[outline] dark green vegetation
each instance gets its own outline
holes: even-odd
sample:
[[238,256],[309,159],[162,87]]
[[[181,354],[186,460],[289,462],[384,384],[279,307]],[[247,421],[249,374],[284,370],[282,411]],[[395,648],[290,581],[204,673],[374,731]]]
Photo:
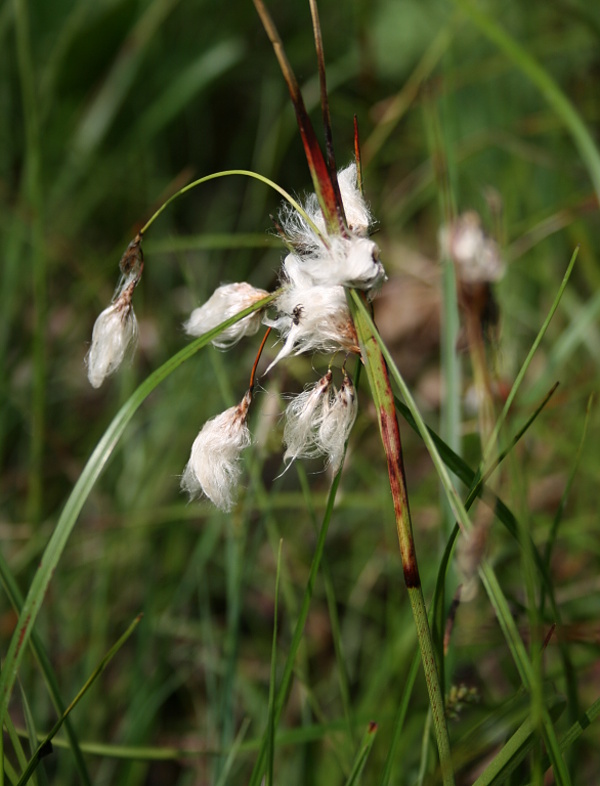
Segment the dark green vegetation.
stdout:
[[[514,641],[489,601],[490,574],[472,580],[457,611],[444,668],[456,781],[471,784],[501,746],[516,769],[509,784],[542,783],[549,741],[543,718],[553,720],[565,761],[557,781],[588,786],[600,768],[595,725],[578,737],[574,723],[598,698],[598,416],[593,404],[583,444],[589,398],[598,385],[600,354],[599,167],[585,127],[597,138],[600,14],[591,3],[489,3],[487,23],[459,2],[321,3],[337,163],[352,159],[352,115],[357,113],[362,134],[366,193],[378,222],[378,240],[391,279],[377,307],[377,322],[427,422],[476,469],[481,456],[481,424],[464,399],[474,376],[464,334],[456,341],[452,288],[441,284],[437,235],[445,214],[474,209],[501,245],[508,272],[496,291],[502,325],[487,352],[497,414],[553,304],[575,246],[581,249],[556,313],[531,362],[492,454],[508,447],[556,380],[561,386],[489,483],[509,509],[493,519],[481,503],[470,510],[518,635]],[[363,784],[439,781],[422,670],[408,699],[416,636],[404,587],[385,466],[366,386],[326,537],[319,540],[331,480],[318,463],[293,466],[282,478],[278,393],[298,391],[311,374],[310,358],[283,363],[264,382],[250,421],[259,442],[247,455],[241,503],[231,516],[181,497],[177,484],[192,442],[203,421],[241,399],[260,337],[224,354],[205,348],[167,376],[134,414],[104,472],[94,485],[61,551],[13,688],[5,737],[6,783],[17,782],[31,755],[29,737],[46,735],[58,719],[48,686],[51,673],[63,707],[69,704],[140,611],[144,617],[70,716],[70,731],[63,725],[35,777],[40,784],[219,784],[260,782],[259,752],[277,784],[340,784],[354,782],[366,752]],[[19,635],[11,599],[28,593],[50,538],[82,469],[118,410],[146,378],[188,343],[179,325],[223,281],[245,280],[272,289],[282,250],[267,230],[280,198],[260,183],[235,177],[208,182],[173,204],[147,233],[145,274],[134,298],[142,336],[134,361],[95,392],[87,382],[83,361],[95,317],[110,301],[121,253],[144,221],[172,193],[188,181],[221,169],[255,169],[297,194],[311,185],[283,80],[251,2],[31,2],[16,0],[0,8],[0,302],[0,541],[4,590],[0,607],[0,658]],[[420,438],[402,421],[406,470],[424,593],[430,602],[452,525],[437,475]],[[271,7],[318,129],[318,87],[308,8],[297,3]],[[444,611],[434,625],[441,632],[464,564],[464,554],[449,570]],[[303,634],[295,637],[315,554],[321,558]],[[472,474],[445,451],[464,501]],[[295,654],[291,691],[277,696],[289,654]],[[274,697],[270,703],[274,609],[278,605]],[[269,705],[283,710],[271,745]],[[521,640],[530,658],[530,673],[519,660]]]

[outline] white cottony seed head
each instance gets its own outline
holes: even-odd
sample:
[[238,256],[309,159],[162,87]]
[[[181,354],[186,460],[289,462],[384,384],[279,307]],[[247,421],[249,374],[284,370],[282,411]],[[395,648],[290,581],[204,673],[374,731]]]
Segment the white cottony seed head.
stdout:
[[339,391],[332,388],[332,373],[330,369],[317,383],[292,399],[286,411],[286,422],[284,430],[284,442],[286,446],[284,461],[293,461],[298,458],[313,458],[325,455],[327,465],[336,473],[340,466],[344,452],[345,445],[355,421],[358,407],[355,389],[351,380],[346,373]]
[[285,287],[275,302],[277,316],[273,319],[267,317],[263,320],[265,324],[277,330],[284,341],[284,345],[265,373],[284,357],[309,351],[316,351],[328,353],[340,350],[347,351],[358,351],[357,337],[347,304],[344,289],[339,286],[293,286]]
[[358,404],[355,388],[349,376],[345,373],[342,385],[330,401],[319,428],[318,441],[322,451],[327,457],[327,463],[335,474],[339,469],[344,453],[345,444],[349,436],[357,416]]
[[332,373],[330,369],[319,381],[292,399],[286,410],[283,440],[286,446],[284,461],[293,461],[298,458],[315,458],[323,453],[318,441],[319,430],[324,416],[329,404],[329,397],[332,379]]
[[94,388],[100,387],[106,377],[113,373],[120,366],[128,352],[136,344],[138,333],[137,322],[131,301],[132,293],[138,280],[131,280],[123,285],[119,294],[111,305],[99,315],[94,325],[91,344],[86,360],[89,381]]
[[[189,320],[185,323],[184,328],[189,335],[200,336],[211,330],[221,323],[254,304],[268,295],[266,291],[255,288],[245,282],[221,285],[204,304],[192,312]],[[262,312],[258,311],[245,317],[241,320],[223,331],[211,342],[216,348],[225,349],[231,347],[245,336],[255,334],[260,326]]]
[[235,489],[241,473],[239,462],[241,451],[251,444],[251,436],[247,424],[248,411],[251,401],[251,394],[249,390],[240,404],[230,408],[210,420],[205,424],[192,445],[190,457],[181,479],[181,488],[194,498],[203,494],[211,500],[215,506],[226,512],[232,509],[235,499]]
[[468,211],[440,230],[440,244],[442,251],[455,262],[458,276],[463,281],[468,283],[489,282],[499,281],[503,276],[506,269],[497,243],[484,232],[479,215],[473,211]]

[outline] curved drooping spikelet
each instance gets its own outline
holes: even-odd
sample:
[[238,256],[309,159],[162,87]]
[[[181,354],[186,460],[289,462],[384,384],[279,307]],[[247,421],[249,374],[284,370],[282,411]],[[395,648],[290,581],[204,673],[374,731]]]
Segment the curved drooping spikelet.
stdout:
[[319,429],[329,405],[329,397],[333,373],[329,370],[316,384],[310,386],[301,393],[293,398],[287,408],[285,415],[286,419],[283,438],[286,449],[284,456],[284,461],[293,461],[298,458],[313,458],[322,454],[322,449],[318,442]]
[[[246,282],[240,282],[223,285],[217,288],[211,297],[204,304],[193,311],[188,321],[184,324],[184,328],[189,335],[198,336],[205,334],[224,321],[234,316],[241,311],[253,305],[269,294],[264,290],[255,288]],[[262,314],[260,310],[249,315],[222,331],[211,343],[217,348],[226,349],[234,345],[244,337],[255,334],[260,326]]]
[[343,382],[340,388],[330,400],[327,410],[320,423],[317,441],[323,454],[327,456],[327,465],[331,467],[334,474],[339,470],[344,453],[345,446],[357,416],[358,402],[354,386],[349,376],[345,372]]
[[193,499],[203,493],[219,508],[225,511],[231,510],[235,500],[235,489],[241,473],[239,462],[241,451],[251,444],[251,436],[247,424],[248,411],[251,401],[251,394],[249,390],[240,404],[230,408],[205,423],[192,446],[190,456],[181,479],[181,486]]
[[97,388],[101,386],[105,378],[115,372],[128,354],[136,346],[138,335],[138,327],[132,304],[133,291],[139,279],[131,276],[124,280],[110,306],[103,310],[97,318],[93,328],[91,345],[85,360],[88,371],[88,379],[93,387]]

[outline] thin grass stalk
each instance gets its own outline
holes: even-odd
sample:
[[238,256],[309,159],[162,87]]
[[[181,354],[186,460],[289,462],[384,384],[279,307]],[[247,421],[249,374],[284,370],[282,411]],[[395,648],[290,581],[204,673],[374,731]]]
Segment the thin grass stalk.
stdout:
[[[358,308],[352,296],[348,300],[358,336],[363,360],[377,412],[378,422],[387,463],[405,582],[412,610],[424,668],[443,781],[447,785],[454,784],[454,778],[443,696],[420,578],[414,541],[406,486],[401,442],[393,395],[385,361],[369,322],[365,319],[363,310]],[[358,293],[352,292],[355,297],[359,299]]]
[[[387,362],[394,378],[407,402],[434,463],[450,504],[461,527],[467,532],[471,530],[471,524],[462,502],[450,479],[445,466],[418,410],[410,392],[379,335],[363,301],[356,291],[350,291],[350,302],[360,338],[361,333],[357,321],[366,326],[367,348],[373,351],[373,347],[378,347],[385,375],[387,379]],[[480,567],[479,574],[497,616],[514,661],[526,689],[530,691],[533,676],[531,664],[507,602],[491,566],[485,562]],[[547,712],[543,713],[543,732],[558,783],[569,784],[570,780],[560,753],[555,731]]]
[[345,786],[357,786],[361,781],[361,776],[375,739],[378,727],[376,723],[372,722],[369,725],[364,735],[351,772],[346,782]]
[[267,734],[268,740],[267,763],[267,786],[274,786],[275,725],[274,718],[274,708],[276,677],[277,668],[276,666],[277,646],[278,624],[278,612],[279,590],[283,539],[280,539],[278,548],[274,603],[273,624],[273,630],[271,654],[271,663],[269,689],[268,710],[268,730]]
[[[354,742],[354,731],[351,720],[351,704],[349,679],[343,653],[341,638],[341,630],[331,572],[326,553],[321,560],[321,568],[324,587],[330,619],[332,638],[338,675],[339,687],[343,710],[347,725],[349,739]],[[300,484],[306,509],[313,523],[315,534],[318,534],[319,523],[314,508],[312,495],[306,471],[299,461],[296,465],[297,474]],[[358,374],[354,383],[356,389],[358,386]]]
[[257,310],[263,308],[277,296],[275,292],[222,323],[181,350],[168,360],[145,380],[119,410],[90,457],[68,499],[42,557],[26,597],[0,673],[0,729],[8,711],[8,705],[18,670],[52,576],[80,513],[95,483],[101,474],[134,414],[150,393],[181,365],[226,328]]
[[68,716],[81,700],[97,679],[103,672],[116,654],[130,637],[142,619],[141,613],[133,621],[106,654],[60,717],[49,732],[39,744],[18,782],[17,786],[25,786],[35,771],[40,761],[51,749],[51,741],[62,726]]
[[[41,640],[34,630],[31,640],[31,645],[38,664],[42,672],[54,707],[60,716],[64,713],[65,707],[54,671]],[[14,610],[19,615],[23,604],[23,599],[18,586],[3,556],[0,552],[0,580]],[[80,780],[86,786],[91,786],[91,782],[81,750],[77,736],[72,726],[71,721],[67,718],[65,722],[65,728]],[[0,747],[2,742],[2,737],[0,733]],[[0,748],[0,762],[1,760],[1,746]]]
[[598,199],[600,202],[600,153],[587,127],[571,102],[549,74],[531,55],[492,18],[469,0],[454,0],[481,32],[491,40],[519,69],[537,87],[548,103],[564,123],[572,137],[582,159],[586,165]]
[[33,382],[31,408],[31,433],[27,509],[27,517],[34,523],[40,522],[44,500],[42,490],[46,395],[46,353],[45,349],[46,323],[46,261],[44,237],[44,203],[41,173],[41,147],[34,67],[31,49],[27,0],[13,0],[18,63],[25,126],[26,162],[23,189],[23,195],[31,212],[31,243],[32,289],[34,313],[33,348]]
[[[342,464],[332,483],[318,537],[306,587],[303,598],[299,616],[297,621],[274,705],[274,723],[277,727],[284,708],[291,682],[296,656],[300,646],[317,575],[323,556],[326,538],[334,506],[343,467],[343,459]],[[249,786],[258,786],[262,781],[268,748],[268,732],[263,735],[258,755],[249,782]]]

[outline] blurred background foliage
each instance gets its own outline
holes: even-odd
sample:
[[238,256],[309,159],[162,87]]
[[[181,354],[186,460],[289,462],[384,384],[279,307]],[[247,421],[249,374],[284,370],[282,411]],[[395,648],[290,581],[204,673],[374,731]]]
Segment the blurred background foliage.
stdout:
[[[24,593],[66,498],[116,409],[144,378],[186,342],[181,323],[222,281],[247,280],[258,287],[273,288],[282,251],[270,228],[280,198],[260,183],[232,176],[203,185],[172,205],[147,234],[145,276],[135,295],[141,342],[133,362],[96,392],[88,385],[83,362],[95,317],[111,300],[120,255],[139,227],[168,196],[191,179],[222,169],[255,169],[300,196],[310,183],[291,105],[269,44],[250,0],[97,0],[14,0],[0,6],[0,506],[1,551]],[[247,464],[245,497],[236,513],[226,517],[202,502],[189,505],[177,488],[191,443],[205,420],[241,398],[258,343],[250,341],[228,354],[206,349],[171,376],[144,404],[87,503],[59,566],[37,626],[67,702],[138,611],[146,618],[73,717],[81,742],[114,745],[113,751],[85,754],[92,782],[99,784],[246,783],[266,720],[277,545],[283,539],[279,653],[283,659],[304,588],[330,478],[315,464],[281,477],[280,396],[316,378],[309,358],[294,359],[266,380],[252,422],[259,441]],[[363,143],[365,185],[390,281],[377,306],[377,320],[430,423],[436,428],[445,385],[440,370],[441,295],[438,238],[444,197],[458,212],[473,208],[502,247],[508,270],[497,290],[502,329],[490,357],[499,397],[514,378],[555,296],[574,246],[581,247],[575,273],[510,417],[514,431],[556,379],[561,389],[514,453],[497,486],[543,549],[578,449],[588,397],[597,387],[600,367],[598,206],[589,175],[561,121],[524,77],[449,0],[320,1],[338,164],[352,160],[352,115],[357,114]],[[363,782],[378,783],[390,741],[390,727],[416,642],[402,580],[384,464],[366,395],[349,454],[282,729],[295,731],[276,753],[277,783],[344,783],[366,722],[376,720],[380,727]],[[552,567],[583,707],[598,693],[598,416],[593,412]],[[550,3],[489,0],[483,6],[555,79],[598,139],[600,58],[600,8],[577,0]],[[452,741],[464,755],[465,783],[504,728],[477,735],[478,724],[511,696],[518,681],[482,592],[459,608],[447,680],[475,687],[479,701],[453,721]],[[432,466],[418,439],[404,426],[407,471],[426,597],[431,594],[446,522]],[[271,8],[318,127],[318,86],[308,4],[288,2]],[[488,547],[526,639],[529,631],[518,544],[495,527]],[[427,700],[419,681],[394,763],[395,783],[413,783],[417,774]],[[55,717],[34,659],[26,657],[19,677],[38,728],[48,729]],[[39,782],[80,783],[70,752],[57,746]],[[573,783],[588,784],[600,764],[593,730],[581,743]],[[476,419],[465,403],[459,428],[465,456],[474,467],[480,455]],[[2,651],[13,632],[16,617],[3,597],[0,612]],[[554,646],[546,652],[547,677],[563,684]],[[152,761],[149,751],[171,747],[196,751]],[[226,755],[241,727],[247,744],[230,763]],[[117,746],[143,746],[138,760],[115,757]],[[24,700],[14,692],[15,725],[24,725]],[[472,380],[467,355],[462,354],[463,392]]]

